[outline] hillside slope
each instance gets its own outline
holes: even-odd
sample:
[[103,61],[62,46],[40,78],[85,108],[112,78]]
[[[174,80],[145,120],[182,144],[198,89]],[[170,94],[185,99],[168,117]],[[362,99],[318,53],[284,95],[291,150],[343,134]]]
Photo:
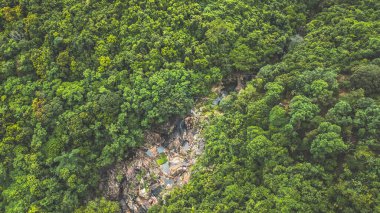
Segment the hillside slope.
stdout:
[[[186,117],[197,101],[210,94],[212,86],[223,84],[230,93],[227,97],[205,105],[215,115],[203,132],[206,143],[205,151],[193,170],[189,184],[173,192],[150,211],[186,212],[191,211],[212,212],[251,211],[367,212],[380,211],[379,182],[380,110],[379,106],[380,70],[380,4],[375,0],[308,1],[304,0],[204,0],[200,1],[186,0],[88,0],[84,1],[64,0],[1,0],[0,8],[0,212],[121,212],[118,198],[106,196],[101,182],[110,170],[122,162],[128,162],[144,144],[144,133],[161,129],[169,122]],[[244,79],[253,79],[242,91]]]
[[297,41],[279,63],[262,67],[257,76],[244,90],[223,100],[220,105],[221,116],[215,117],[206,130],[206,149],[202,159],[196,166],[190,183],[183,188],[177,190],[165,199],[165,204],[152,208],[150,212],[321,212],[380,212],[380,89],[380,4],[375,1],[336,1],[316,16],[306,25],[304,38],[298,37]]

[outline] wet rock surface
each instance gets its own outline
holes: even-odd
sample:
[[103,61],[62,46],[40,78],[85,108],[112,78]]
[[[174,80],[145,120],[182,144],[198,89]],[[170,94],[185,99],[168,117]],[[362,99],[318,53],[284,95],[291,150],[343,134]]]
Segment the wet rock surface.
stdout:
[[145,147],[138,149],[135,153],[134,157],[118,164],[113,168],[107,171],[107,178],[99,187],[105,189],[104,193],[107,198],[113,200],[118,200],[123,212],[146,212],[148,208],[158,202],[162,194],[176,186],[180,186],[187,183],[190,179],[191,175],[190,167],[196,162],[196,157],[201,154],[204,148],[204,140],[200,137],[199,118],[197,111],[193,109],[189,115],[183,119],[177,119],[172,125],[168,124],[164,125],[168,130],[165,134],[163,129],[157,132],[145,132]]

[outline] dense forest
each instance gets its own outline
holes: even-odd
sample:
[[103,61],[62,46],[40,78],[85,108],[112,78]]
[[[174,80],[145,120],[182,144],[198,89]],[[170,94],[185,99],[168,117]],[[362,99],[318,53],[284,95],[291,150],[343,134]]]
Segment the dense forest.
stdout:
[[88,0],[84,1],[64,0],[1,0],[0,8],[0,212],[12,213],[31,212],[120,212],[119,202],[102,197],[98,186],[104,172],[113,165],[131,155],[136,148],[144,145],[144,131],[155,129],[174,118],[186,115],[200,97],[208,96],[212,86],[236,75],[256,76],[239,91],[232,91],[212,109],[218,112],[204,129],[206,144],[205,151],[194,166],[190,182],[182,188],[177,188],[149,211],[158,212],[380,212],[380,2],[376,0],[185,0]]

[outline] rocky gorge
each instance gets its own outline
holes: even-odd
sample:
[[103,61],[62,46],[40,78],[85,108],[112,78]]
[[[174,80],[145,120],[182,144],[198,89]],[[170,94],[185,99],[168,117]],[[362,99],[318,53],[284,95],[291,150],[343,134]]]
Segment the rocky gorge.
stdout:
[[122,212],[130,213],[147,212],[149,207],[156,204],[161,200],[165,202],[165,194],[169,193],[171,189],[182,186],[189,181],[193,172],[191,168],[196,162],[198,157],[201,155],[205,147],[205,141],[202,135],[202,130],[204,126],[208,124],[210,118],[216,115],[220,115],[216,107],[233,91],[239,92],[244,87],[247,80],[252,79],[252,76],[238,74],[232,77],[212,88],[211,96],[202,98],[198,100],[194,108],[183,118],[175,118],[163,125],[158,126],[152,130],[144,132],[144,146],[138,149],[133,151],[133,155],[123,161],[118,163],[106,172],[106,176],[99,186],[105,197],[111,200],[115,200],[119,201]]
[[113,200],[119,200],[123,212],[146,212],[149,207],[157,203],[161,196],[174,187],[186,184],[189,180],[192,172],[190,168],[196,161],[197,156],[201,154],[204,148],[205,144],[204,140],[201,136],[201,121],[205,121],[207,117],[201,115],[198,109],[194,109],[183,119],[176,119],[159,128],[156,132],[150,131],[145,133],[145,146],[137,150],[132,158],[119,163],[111,169],[107,171],[107,178],[100,186],[103,190],[106,197]]

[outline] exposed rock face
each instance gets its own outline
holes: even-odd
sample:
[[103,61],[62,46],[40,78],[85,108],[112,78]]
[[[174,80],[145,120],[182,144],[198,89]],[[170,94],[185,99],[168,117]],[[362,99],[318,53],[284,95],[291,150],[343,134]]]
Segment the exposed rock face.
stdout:
[[[107,172],[107,180],[99,187],[104,189],[105,196],[112,200],[119,200],[123,212],[146,212],[149,207],[157,203],[162,194],[176,186],[181,186],[189,181],[191,175],[190,168],[196,161],[196,157],[202,153],[204,146],[204,141],[199,134],[199,113],[193,109],[190,115],[181,120],[179,119],[172,124],[169,123],[159,128],[159,131],[145,133],[145,142],[146,146],[136,151],[133,158],[118,164]],[[167,127],[166,133],[163,133],[166,127]]]
[[238,75],[240,76],[237,76],[237,85],[235,89],[235,91],[239,92],[240,90],[244,88],[244,86],[242,82],[244,81],[242,80],[244,80],[242,75]]

